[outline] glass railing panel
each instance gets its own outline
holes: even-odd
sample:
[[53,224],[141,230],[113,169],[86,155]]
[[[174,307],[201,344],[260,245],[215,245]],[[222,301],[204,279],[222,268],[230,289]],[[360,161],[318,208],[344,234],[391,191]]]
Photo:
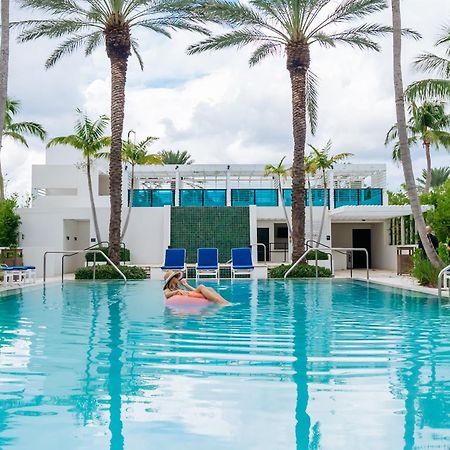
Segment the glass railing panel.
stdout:
[[133,190],[133,207],[150,207],[151,205],[151,190],[145,189],[135,189],[137,190]]
[[258,206],[278,206],[278,193],[276,189],[256,189],[255,192],[255,204]]
[[366,189],[360,189],[360,205],[383,205],[383,200],[382,189],[380,188],[368,188]]
[[335,189],[334,194],[335,198],[334,199],[335,207],[337,208],[343,206],[357,206],[359,203],[359,189],[350,189],[343,188],[339,189]]
[[202,191],[204,192],[204,196],[203,201],[204,206],[219,207],[227,206],[226,205],[226,190],[214,189],[209,189]]
[[232,189],[231,194],[232,206],[247,206],[255,204],[255,189]]
[[284,202],[286,207],[291,207],[292,205],[292,189],[288,188],[290,189],[283,189],[283,196]]
[[[314,188],[315,189],[311,189],[312,193],[312,202],[313,206],[321,206],[328,205],[329,190],[320,189]],[[309,206],[309,198],[308,191],[306,191],[306,201],[305,199],[306,206]]]
[[152,190],[152,202],[151,206],[156,207],[158,207],[168,205],[173,206],[174,204],[174,191],[173,191],[169,189],[160,189],[156,190]]
[[184,189],[180,190],[180,206],[203,206],[203,190],[197,189]]

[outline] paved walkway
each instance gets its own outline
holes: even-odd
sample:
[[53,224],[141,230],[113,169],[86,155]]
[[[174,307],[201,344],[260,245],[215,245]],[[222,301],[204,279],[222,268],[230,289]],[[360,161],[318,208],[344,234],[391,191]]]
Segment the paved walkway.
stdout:
[[[382,270],[371,269],[369,276],[371,282],[398,288],[411,290],[431,295],[438,295],[438,289],[420,286],[416,279],[407,275],[398,275],[394,272]],[[353,272],[353,279],[366,281],[366,270],[355,269]],[[335,272],[335,278],[350,278],[350,270],[340,270]],[[444,290],[443,294],[444,298],[447,294]]]

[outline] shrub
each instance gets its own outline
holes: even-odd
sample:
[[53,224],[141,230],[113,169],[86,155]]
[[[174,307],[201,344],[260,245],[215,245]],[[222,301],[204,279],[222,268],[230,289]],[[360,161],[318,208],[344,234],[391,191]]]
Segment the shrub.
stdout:
[[[304,264],[298,264],[294,269],[288,276],[288,278],[314,278],[316,275],[316,267]],[[291,265],[286,265],[282,264],[282,265],[275,267],[270,270],[270,278],[283,278],[285,273],[290,269]],[[318,276],[328,278],[332,276],[332,273],[328,268],[318,267]]]
[[[328,260],[329,254],[324,252],[318,251],[317,252],[317,259],[320,260]],[[311,251],[306,257],[307,260],[315,260],[315,252],[313,251]]]
[[[97,265],[96,268],[96,279],[100,280],[119,279],[123,279],[120,275],[115,269],[115,268],[109,265]],[[146,279],[146,273],[144,269],[140,267],[132,266],[121,266],[119,267],[127,279],[133,280]],[[88,267],[83,267],[76,270],[75,275],[75,280],[84,280],[93,279],[93,267],[92,266]]]
[[18,240],[18,232],[21,221],[20,216],[16,213],[17,203],[16,198],[11,198],[0,201],[0,247],[6,247],[17,246]]
[[424,286],[433,287],[437,287],[437,282],[440,269],[433,266],[429,260],[425,257],[423,255],[422,251],[418,249],[415,252],[413,256],[413,266],[411,270],[411,275],[417,279],[420,285]]
[[[120,252],[120,261],[130,261],[130,250],[126,248],[121,247]],[[86,253],[85,257],[86,261],[91,262],[95,261],[94,260],[94,253]],[[96,256],[96,261],[99,262],[106,262],[106,260],[102,254],[97,253]],[[96,249],[100,250],[108,256],[109,256],[109,249],[110,248],[101,246]]]

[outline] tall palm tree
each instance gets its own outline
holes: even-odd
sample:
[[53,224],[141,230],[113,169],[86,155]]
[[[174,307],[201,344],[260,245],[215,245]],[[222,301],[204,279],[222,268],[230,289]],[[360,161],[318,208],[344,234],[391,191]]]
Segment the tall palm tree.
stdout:
[[[450,177],[450,167],[441,167],[437,168],[433,168],[431,171],[431,189],[437,188],[446,182]],[[426,184],[427,177],[428,173],[426,169],[423,169],[421,178],[416,179],[418,187],[423,191]]]
[[307,183],[308,191],[309,217],[310,223],[310,240],[312,245],[314,239],[313,228],[313,202],[311,182],[311,178],[316,174],[318,169],[317,164],[315,159],[312,154],[307,154],[304,159],[306,179]]
[[441,267],[443,263],[428,239],[425,227],[425,223],[415,183],[414,175],[408,141],[404,94],[401,60],[402,48],[402,39],[401,16],[400,0],[391,0],[393,31],[393,75],[397,123],[399,142],[399,148],[406,186],[409,199],[416,226],[418,232],[425,251],[432,264],[436,267]]
[[290,75],[292,98],[293,140],[294,140],[292,185],[293,191],[292,199],[293,251],[292,257],[295,262],[304,251],[305,235],[305,177],[304,158],[308,111],[311,128],[313,132],[317,123],[317,80],[310,70],[311,55],[310,50],[313,43],[330,48],[342,43],[361,49],[379,50],[379,46],[373,39],[388,32],[391,28],[375,24],[361,23],[353,26],[348,24],[356,20],[361,20],[373,13],[386,9],[386,0],[346,0],[337,3],[333,0],[252,0],[248,3],[233,2],[226,0],[211,0],[203,9],[204,18],[231,27],[230,31],[206,39],[201,42],[189,47],[188,52],[192,54],[209,50],[215,50],[234,46],[239,48],[249,44],[257,45],[248,63],[252,66],[269,56],[279,53],[286,53],[286,67]]
[[194,161],[191,156],[187,151],[181,151],[161,150],[159,154],[164,164],[168,164],[189,165],[195,162]]
[[121,242],[123,240],[127,230],[133,205],[135,184],[135,165],[158,165],[162,164],[162,158],[157,154],[149,154],[146,148],[159,138],[153,137],[148,137],[137,143],[125,142],[123,143],[122,152],[122,161],[131,165],[131,184],[129,204],[127,215],[121,235]]
[[[15,122],[13,117],[20,112],[20,101],[12,99],[7,99],[6,104],[5,113],[3,117],[3,131],[2,136],[13,139],[28,148],[28,143],[26,137],[27,135],[37,137],[42,140],[44,140],[46,136],[46,132],[41,124],[34,122],[24,121],[26,122]],[[1,170],[1,164],[0,167],[0,199],[4,199],[4,187],[3,176]],[[1,153],[1,146],[0,151]]]
[[169,31],[180,29],[201,32],[207,34],[206,30],[199,25],[193,14],[198,0],[73,0],[69,1],[47,0],[19,0],[20,6],[41,12],[48,18],[23,21],[14,25],[20,26],[19,41],[26,42],[43,37],[54,38],[66,38],[46,61],[46,68],[51,67],[63,56],[71,53],[84,45],[86,55],[90,55],[100,44],[104,42],[111,69],[111,142],[109,170],[110,178],[110,221],[109,226],[110,258],[115,264],[119,264],[120,256],[121,211],[122,207],[122,162],[121,157],[125,99],[125,88],[128,60],[131,52],[135,53],[142,68],[143,62],[138,52],[138,44],[132,32],[138,28],[146,29],[170,37]]
[[[407,123],[408,141],[409,146],[417,144],[420,140],[425,151],[427,166],[427,175],[424,192],[428,193],[431,187],[432,167],[430,150],[432,145],[438,149],[440,146],[450,150],[450,133],[447,131],[450,126],[450,115],[445,112],[445,104],[441,102],[433,102],[427,101],[418,106],[414,101],[409,106],[410,118]],[[400,157],[397,125],[394,125],[387,134],[385,144],[386,145],[395,140],[397,140],[393,150],[393,159],[399,161]]]
[[413,83],[408,87],[405,93],[407,98],[411,101],[420,100],[426,100],[431,98],[444,100],[450,98],[450,26],[443,27],[443,32],[435,44],[438,48],[446,47],[443,56],[427,52],[420,55],[414,60],[414,66],[419,70],[436,76],[439,78],[420,80]]
[[[0,12],[1,16],[1,20],[0,25],[1,29],[0,56],[0,130],[4,130],[4,124],[6,108],[8,85],[9,50],[9,0],[1,0]],[[2,174],[1,158],[0,160],[0,200],[4,200],[4,182]],[[3,136],[0,132],[0,151],[2,147],[2,140]]]
[[93,219],[97,242],[98,243],[102,242],[98,221],[92,185],[91,168],[94,160],[102,156],[101,150],[111,144],[111,136],[105,136],[105,132],[110,120],[106,115],[102,115],[94,121],[89,118],[78,110],[81,116],[76,122],[74,128],[74,134],[52,138],[47,145],[47,149],[59,145],[63,145],[70,146],[81,151],[85,163],[91,209]]
[[312,153],[317,169],[321,172],[323,185],[324,199],[321,221],[316,247],[318,247],[322,236],[328,202],[327,170],[332,169],[336,163],[346,159],[353,155],[352,153],[344,152],[333,155],[329,154],[332,144],[330,139],[322,150],[308,143],[308,145],[312,151]]
[[265,176],[271,176],[275,177],[279,197],[285,218],[288,230],[288,234],[289,248],[291,244],[292,230],[291,221],[290,221],[284,200],[282,183],[290,174],[290,168],[284,167],[283,163],[286,157],[285,155],[277,165],[273,165],[269,164],[265,166],[264,173]]

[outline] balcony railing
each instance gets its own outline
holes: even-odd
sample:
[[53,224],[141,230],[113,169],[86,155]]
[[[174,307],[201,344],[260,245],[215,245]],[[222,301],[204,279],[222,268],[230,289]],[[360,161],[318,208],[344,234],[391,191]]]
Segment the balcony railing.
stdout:
[[[383,205],[383,192],[381,188],[366,188],[364,189],[334,189],[334,207],[368,205]],[[226,207],[226,189],[181,189],[179,193],[179,202],[180,206]],[[231,189],[231,206],[279,206],[277,189]],[[167,205],[175,206],[175,191],[170,189],[136,189],[133,194],[133,207],[159,207]],[[312,206],[321,206],[325,204],[330,208],[330,190],[319,189],[311,189]],[[292,206],[292,189],[283,189],[283,196],[286,207]],[[309,206],[310,197],[307,190],[305,196],[305,204]]]
[[170,189],[137,189],[133,191],[133,207],[161,207],[167,205],[174,206],[175,202],[174,203],[175,192]]

